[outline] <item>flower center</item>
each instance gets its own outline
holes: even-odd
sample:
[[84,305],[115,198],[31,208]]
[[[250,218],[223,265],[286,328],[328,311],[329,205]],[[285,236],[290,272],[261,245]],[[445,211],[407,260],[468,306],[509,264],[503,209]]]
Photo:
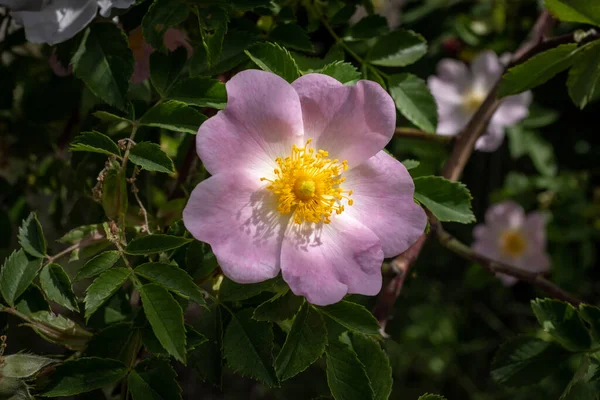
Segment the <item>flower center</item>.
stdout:
[[517,257],[521,255],[525,251],[526,245],[526,241],[525,237],[521,231],[510,230],[503,233],[500,238],[500,245],[502,252],[509,256],[513,257]]
[[481,105],[485,100],[487,94],[479,90],[469,90],[463,98],[462,106],[464,110],[470,113],[474,113]]
[[304,147],[292,146],[292,155],[284,159],[280,158],[275,159],[278,166],[274,171],[275,176],[272,180],[262,176],[259,180],[269,182],[267,189],[274,193],[278,199],[278,205],[277,209],[282,216],[293,212],[293,219],[296,224],[300,224],[304,222],[329,224],[332,213],[341,214],[344,210],[344,205],[340,203],[345,200],[350,207],[354,202],[349,197],[353,192],[343,190],[339,185],[346,180],[339,175],[348,169],[347,160],[340,162],[336,159],[330,159],[327,150],[316,150],[308,147],[313,139],[308,139]]

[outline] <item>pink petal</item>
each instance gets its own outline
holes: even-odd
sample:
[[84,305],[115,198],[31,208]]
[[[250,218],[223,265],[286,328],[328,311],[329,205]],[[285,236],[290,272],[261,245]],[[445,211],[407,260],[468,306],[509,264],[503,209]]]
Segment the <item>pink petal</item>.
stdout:
[[438,63],[437,68],[438,75],[440,79],[457,86],[460,91],[469,85],[472,79],[470,71],[464,63],[453,59],[443,59]]
[[414,183],[406,168],[398,161],[382,150],[378,154],[359,166],[349,171],[344,176],[348,179],[341,185],[347,190],[353,190],[352,198],[355,203],[351,206],[346,206],[344,213],[359,221],[376,234],[380,240],[385,257],[391,257],[401,253],[408,249],[423,233],[428,219],[423,209],[414,202]]
[[486,212],[485,217],[486,225],[517,228],[522,226],[525,219],[525,214],[523,208],[515,202],[509,200],[490,206]]
[[462,104],[463,99],[459,88],[454,82],[448,81],[443,80],[435,76],[430,76],[427,81],[429,89],[436,100],[437,104],[444,103],[448,103],[456,105]]
[[475,85],[485,89],[486,91],[493,87],[497,80],[502,75],[503,67],[497,55],[492,51],[484,51],[475,57],[472,63],[471,68],[473,76],[474,84]]
[[475,149],[484,152],[494,152],[500,147],[504,140],[505,137],[504,128],[505,127],[490,123],[485,134],[480,137],[476,142]]
[[380,291],[382,283],[381,266],[384,257],[380,242],[376,235],[361,223],[346,215],[342,214],[333,217],[330,224],[320,224],[316,230],[307,235],[298,231],[300,225],[290,224],[284,238],[281,256],[281,266],[283,277],[294,294],[306,297],[310,303],[322,306],[338,302],[348,293],[355,293],[367,295],[375,295]]
[[333,78],[319,74],[307,74],[292,83],[293,87],[297,91],[301,101],[304,124],[305,139],[312,138],[314,142],[314,147],[328,151],[331,158],[343,160],[347,160],[351,168],[360,164],[376,154],[390,141],[395,129],[396,113],[394,102],[388,93],[377,83],[369,81],[359,81],[355,86],[344,86]]
[[547,253],[541,249],[533,249],[533,251],[525,257],[524,256],[523,261],[521,264],[522,268],[531,272],[538,272],[536,273],[546,272],[550,270],[551,261]]
[[267,72],[255,70],[245,70],[234,76],[226,85],[228,100],[226,108],[202,124],[197,134],[197,151],[206,169],[212,174],[237,168],[256,168],[273,172],[275,158],[289,156],[293,144],[302,145],[303,131],[302,112],[298,95],[291,85],[277,75]]
[[526,117],[529,113],[529,105],[531,104],[533,96],[531,92],[527,91],[518,95],[511,96],[504,99],[499,107],[494,114],[490,123],[503,126],[512,126]]
[[281,245],[289,216],[283,217],[277,212],[271,192],[267,191],[257,177],[247,170],[233,170],[217,174],[201,182],[193,191],[183,213],[183,220],[186,227],[196,239],[210,244],[215,255],[225,275],[234,281],[240,283],[249,283],[258,282],[275,277],[279,273]]
[[524,230],[529,240],[536,245],[539,249],[544,250],[546,243],[546,229],[547,219],[546,215],[539,212],[532,212],[527,215],[524,225]]
[[166,48],[171,52],[182,46],[186,48],[188,55],[188,59],[192,57],[193,53],[193,48],[189,42],[188,36],[181,30],[174,28],[168,28],[164,34],[163,41]]

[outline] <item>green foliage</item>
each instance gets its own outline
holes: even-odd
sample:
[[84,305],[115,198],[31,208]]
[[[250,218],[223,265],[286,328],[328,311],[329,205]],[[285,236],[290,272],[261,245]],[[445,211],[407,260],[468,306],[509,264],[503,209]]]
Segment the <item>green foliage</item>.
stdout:
[[220,286],[219,297],[221,301],[232,302],[244,300],[248,299],[266,291],[276,293],[284,293],[287,289],[280,275],[278,277],[258,283],[252,284],[239,284],[234,282],[227,278],[224,278]]
[[85,32],[81,40],[80,44],[71,61],[74,74],[83,81],[94,94],[110,105],[125,111],[127,107],[127,101],[125,97],[129,86],[129,81],[134,69],[134,59],[125,34],[114,24],[92,24]]
[[269,300],[259,305],[254,311],[253,318],[260,321],[282,321],[293,318],[293,317],[303,303],[304,299],[302,297],[296,296],[289,290],[284,293],[278,293]]
[[188,17],[189,11],[188,5],[184,1],[178,0],[155,0],[146,13],[142,21],[142,29],[145,40],[155,49],[159,49],[163,48],[163,36],[167,29],[182,22]]
[[252,319],[252,309],[247,309],[231,315],[231,320],[225,331],[223,342],[223,353],[229,367],[241,375],[250,377],[258,380],[270,386],[278,385],[278,380],[272,367],[273,361],[272,351],[273,347],[273,333],[271,323],[256,321]]
[[388,67],[401,67],[409,65],[415,62],[425,55],[427,51],[427,44],[424,38],[420,35],[412,31],[406,30],[397,30],[379,38],[368,54],[368,60],[371,64]]
[[319,73],[330,76],[334,78],[344,84],[350,84],[356,82],[361,76],[360,72],[355,68],[352,64],[340,61],[335,62],[327,65],[318,71]]
[[104,154],[111,156],[115,155],[120,156],[120,151],[116,143],[106,135],[96,131],[92,131],[88,132],[83,132],[74,139],[69,148],[70,151],[80,151]]
[[162,346],[166,349],[169,354],[182,363],[186,364],[186,339],[183,315],[183,310],[168,291],[161,286],[156,284],[147,284],[138,289],[140,293],[145,314],[152,328],[154,333]]
[[115,360],[98,358],[80,358],[75,360],[67,361],[57,368],[47,391],[43,393],[43,397],[54,397],[69,396],[87,392],[118,382],[127,375],[127,368],[120,362]]
[[294,59],[291,55],[288,50],[274,43],[264,43],[259,45],[254,46],[250,49],[245,51],[248,57],[259,67],[265,71],[274,73],[280,76],[290,82],[292,82],[301,75],[297,65]]
[[562,21],[588,24],[600,26],[600,10],[594,2],[583,0],[544,0],[544,4],[553,16]]
[[283,23],[285,24],[280,24],[270,33],[269,38],[272,41],[279,43],[288,48],[302,51],[313,52],[313,45],[306,31],[296,24],[292,23]]
[[570,351],[580,351],[589,349],[591,345],[591,339],[587,330],[576,309],[570,304],[556,300],[548,299],[537,299],[531,302],[531,304],[534,313],[540,324],[557,342]]
[[22,249],[12,253],[6,260],[0,272],[0,290],[4,299],[9,305],[13,306],[18,297],[27,289],[37,275],[41,265],[41,259],[35,259],[30,261]]
[[580,317],[588,323],[590,328],[590,332],[593,338],[596,342],[600,342],[600,308],[586,304],[582,304],[579,308],[579,313]]
[[470,223],[475,221],[475,217],[471,209],[471,201],[472,197],[469,191],[465,185],[459,182],[452,182],[442,177],[430,176],[415,178],[415,198],[432,212],[437,219],[443,222],[449,222]]
[[168,91],[168,99],[175,100],[190,105],[200,107],[207,107],[219,109],[225,108],[227,96],[224,84],[216,80],[199,77],[192,77],[180,80]]
[[442,396],[434,394],[424,394],[417,399],[420,400],[446,400],[446,398]]
[[22,354],[14,354],[3,357],[3,362],[0,366],[0,376],[11,378],[30,378],[34,376],[47,366],[58,362],[57,360],[32,354],[20,353]]
[[173,173],[175,172],[172,160],[160,148],[160,146],[150,142],[139,142],[131,150],[129,154],[129,159],[135,164],[148,171],[153,171],[167,173]]
[[87,261],[83,267],[79,270],[74,280],[79,280],[93,277],[100,274],[109,269],[120,259],[120,255],[118,251],[106,251],[99,254],[93,258]]
[[547,176],[555,176],[557,172],[556,162],[551,144],[541,137],[537,132],[527,130],[518,126],[507,129],[509,140],[509,148],[513,158],[518,158],[527,154],[530,157],[533,164],[540,174]]
[[426,82],[414,75],[407,73],[391,76],[389,82],[389,90],[398,110],[414,124],[426,132],[434,134],[437,126],[437,108],[435,100],[429,91]]
[[358,304],[343,300],[340,302],[323,307],[319,307],[316,309],[343,326],[353,331],[371,335],[379,335],[379,324],[372,314],[363,306]]
[[185,298],[188,298],[200,305],[206,305],[203,295],[190,276],[185,271],[174,265],[161,263],[147,263],[137,267],[134,272],[138,275],[159,284],[167,289],[172,291]]
[[140,120],[140,124],[146,126],[162,128],[178,132],[196,134],[199,127],[206,119],[206,117],[194,109],[183,102],[172,100],[157,105],[145,113]]
[[333,396],[336,400],[365,400],[374,399],[374,393],[364,365],[360,361],[347,334],[343,334],[340,338],[329,342],[326,350],[327,366],[326,370],[327,374],[327,381]]
[[181,75],[188,59],[187,50],[181,47],[171,53],[155,52],[150,55],[150,79],[155,89],[164,97],[173,85],[177,82]]
[[43,231],[36,214],[31,212],[28,217],[23,222],[19,229],[18,240],[21,245],[26,252],[34,257],[44,257],[46,253],[47,244],[44,236]]
[[373,400],[387,400],[390,396],[392,389],[393,380],[392,375],[392,371],[389,359],[378,343],[373,338],[357,333],[349,333],[348,335],[352,348],[363,366],[368,377],[374,394]]
[[177,375],[170,364],[164,360],[160,359],[149,359],[137,365],[135,369],[129,373],[127,380],[133,400],[176,400],[181,399],[181,389],[176,380]]
[[98,277],[94,281],[86,290],[85,305],[85,312],[86,320],[90,318],[92,314],[114,294],[130,276],[130,271],[125,268],[114,268],[104,272]]
[[[600,97],[600,42],[593,42],[581,52],[575,56],[572,68],[569,70],[569,74],[567,82],[567,86],[569,94],[574,103],[582,109],[588,104]],[[597,13],[600,21],[600,12]]]
[[77,300],[73,292],[71,281],[69,277],[60,265],[51,262],[42,269],[39,275],[41,287],[49,299],[57,303],[70,310],[77,312],[79,308],[78,305]]
[[175,249],[193,241],[193,239],[183,237],[160,234],[154,234],[136,238],[130,242],[125,250],[127,254],[136,255],[148,255]]

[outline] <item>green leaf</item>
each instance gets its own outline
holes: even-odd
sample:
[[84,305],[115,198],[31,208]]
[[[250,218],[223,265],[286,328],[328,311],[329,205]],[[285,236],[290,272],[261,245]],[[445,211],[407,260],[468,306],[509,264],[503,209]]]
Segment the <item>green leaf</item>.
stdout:
[[521,64],[509,69],[503,76],[499,86],[499,97],[517,94],[542,84],[571,66],[574,59],[574,55],[580,51],[576,44],[565,44],[536,55]]
[[127,254],[136,255],[148,255],[175,249],[193,241],[193,239],[183,237],[160,234],[154,234],[136,238],[131,241],[125,250]]
[[187,5],[184,1],[176,0],[155,0],[144,16],[141,23],[144,39],[155,49],[161,49],[163,46],[163,38],[164,34],[169,28],[179,24],[186,20],[189,13],[189,9]]
[[558,19],[562,21],[595,25],[600,27],[600,8],[594,1],[586,0],[544,0],[545,5],[549,12]]
[[224,278],[220,286],[219,293],[219,297],[221,301],[232,302],[240,301],[248,299],[266,291],[276,293],[282,293],[286,291],[287,287],[280,275],[276,277],[259,283],[251,284],[239,284],[227,278]]
[[555,159],[553,146],[535,131],[528,131],[519,126],[515,126],[507,129],[507,133],[509,137],[509,149],[513,158],[518,158],[524,155],[528,155],[531,159],[535,167],[541,175],[552,177],[556,175],[557,171],[557,164]]
[[187,49],[183,46],[176,49],[175,51],[165,54],[161,52],[153,52],[150,56],[150,77],[152,84],[162,97],[166,96],[166,94],[175,83],[179,77],[188,59]]
[[434,214],[437,219],[443,222],[457,222],[465,224],[470,223],[475,221],[475,217],[471,209],[471,194],[465,185],[459,182],[453,182],[441,177],[435,176],[427,176],[414,179],[415,187],[415,198]]
[[166,173],[170,174],[175,172],[174,166],[172,161],[166,153],[162,151],[159,145],[149,142],[139,142],[131,150],[129,156],[130,161],[148,171],[153,171]]
[[406,73],[396,75],[392,75],[389,80],[389,90],[397,108],[404,116],[418,127],[427,132],[434,134],[437,126],[437,106],[435,100],[429,90],[425,81],[412,74]]
[[295,61],[289,52],[289,51],[276,44],[267,42],[254,46],[250,49],[245,51],[248,57],[258,66],[265,71],[274,73],[280,76],[289,82],[291,82],[298,78],[301,74]]
[[536,299],[531,302],[532,309],[541,326],[558,342],[569,351],[581,351],[589,349],[591,345],[591,338],[576,309],[570,304],[556,300],[550,299]]
[[322,74],[330,76],[342,83],[345,84],[351,83],[356,81],[361,78],[361,74],[352,64],[345,62],[341,61],[337,61],[333,63],[326,66],[317,72]]
[[512,387],[520,387],[535,384],[553,373],[570,357],[569,353],[556,344],[535,338],[523,336],[518,336],[510,339],[500,347],[496,354],[492,364],[491,376],[497,383],[506,385]]
[[112,220],[116,220],[126,213],[128,206],[128,201],[127,184],[124,170],[120,166],[116,165],[106,171],[103,177],[102,192],[102,205],[108,219]]
[[71,61],[75,76],[84,81],[92,93],[110,105],[126,111],[126,102],[125,98],[129,85],[129,80],[133,73],[134,67],[134,60],[132,52],[129,47],[127,36],[116,24],[92,24],[85,31],[80,44]]
[[391,394],[393,381],[392,374],[392,370],[389,359],[378,343],[370,337],[361,334],[353,333],[349,333],[349,337],[354,351],[364,367],[374,393],[374,400],[387,400]]
[[275,361],[275,367],[276,373],[281,381],[289,379],[308,368],[312,364],[323,354],[327,341],[327,331],[323,320],[320,314],[305,302],[300,311],[296,316],[290,331],[282,348]]
[[368,15],[361,19],[357,23],[350,26],[347,34],[343,39],[349,41],[363,40],[367,40],[385,35],[390,31],[385,17],[378,15]]
[[119,251],[106,251],[101,253],[88,261],[85,264],[78,272],[75,278],[76,281],[82,279],[91,278],[109,269],[119,260],[120,256]]
[[39,311],[50,311],[50,306],[40,289],[36,284],[31,284],[23,293],[19,298],[17,304],[16,302],[15,308],[21,313],[26,315],[30,315]]
[[125,268],[114,268],[106,271],[93,281],[93,283],[86,289],[85,306],[85,315],[87,321],[93,313],[118,290],[129,277],[131,272]]
[[592,337],[598,342],[600,342],[600,308],[593,306],[585,304],[581,304],[579,307],[579,313],[581,317],[589,324]]
[[326,352],[327,365],[326,369],[328,385],[335,400],[374,400],[374,393],[364,366],[360,361],[356,353],[353,349],[348,335],[344,333],[337,339],[329,342]]
[[73,291],[70,279],[61,266],[57,264],[52,263],[47,265],[42,270],[40,274],[40,283],[43,290],[45,292],[49,299],[75,312],[79,311],[78,303]]
[[446,400],[446,398],[440,395],[432,394],[424,394],[417,399],[420,400]]
[[23,221],[19,231],[18,238],[19,242],[25,251],[31,255],[40,258],[45,256],[47,247],[42,228],[37,217],[37,213],[30,213],[28,217]]
[[190,243],[187,249],[186,256],[186,269],[191,276],[195,279],[203,279],[210,275],[215,270],[218,268],[218,263],[208,244],[199,241],[195,241]]
[[90,357],[67,361],[63,364],[57,367],[55,374],[53,374],[49,389],[41,396],[50,397],[70,396],[106,387],[112,385],[125,378],[128,371],[124,364],[115,360]]
[[231,70],[239,64],[248,59],[243,50],[248,49],[251,45],[258,41],[258,37],[253,33],[241,30],[239,31],[232,31],[228,32],[224,39],[222,52],[217,62],[209,65],[205,48],[203,46],[195,47],[194,55],[191,60],[190,71],[191,75],[196,75],[211,76]]
[[42,259],[36,259],[30,262],[22,248],[18,251],[14,251],[6,260],[0,272],[0,290],[4,298],[9,305],[14,306],[15,300],[26,290],[37,275],[42,263]]
[[217,80],[199,77],[192,77],[180,81],[168,92],[168,98],[190,105],[201,107],[208,107],[218,109],[222,109],[226,107],[227,97],[225,85]]
[[568,93],[574,103],[581,109],[591,102],[597,99],[600,95],[600,41],[596,41],[589,46],[585,46],[586,49],[577,55],[569,72],[567,83]]
[[68,232],[58,240],[58,242],[65,243],[71,243],[73,244],[78,243],[82,240],[87,237],[99,237],[103,236],[103,229],[101,224],[91,224],[89,225],[84,225],[77,227],[73,229]]
[[205,306],[206,302],[199,288],[193,281],[191,277],[183,270],[175,265],[169,264],[151,262],[139,266],[134,270],[136,274],[159,284],[181,296],[190,299],[198,304]]
[[198,13],[198,19],[202,36],[202,43],[205,55],[206,55],[206,62],[209,66],[213,66],[219,61],[223,48],[224,37],[227,32],[227,24],[229,19],[227,14],[221,7],[213,7],[208,9],[204,9],[202,13]]
[[560,398],[560,400],[598,400],[600,391],[600,382],[597,378],[597,375],[600,369],[600,361],[585,355],[580,358],[579,367]]
[[317,307],[317,310],[321,312],[327,316],[350,330],[371,335],[379,335],[380,329],[379,323],[373,315],[362,305],[343,300],[340,302],[323,307]]
[[254,311],[253,318],[260,321],[283,321],[292,318],[296,313],[304,301],[304,297],[296,296],[289,290],[284,293],[276,294],[274,297],[258,306]]
[[296,24],[292,23],[284,23],[279,25],[269,34],[269,39],[272,41],[277,42],[286,47],[292,49],[309,52],[314,51],[313,45],[306,31]]
[[223,359],[222,352],[223,344],[223,327],[221,315],[221,309],[217,304],[213,303],[208,310],[200,314],[199,318],[195,322],[195,326],[205,335],[208,340],[195,348],[189,355],[189,363],[198,373],[202,381],[210,383],[220,388],[222,379]]
[[92,334],[84,329],[73,321],[60,315],[54,314],[52,312],[43,310],[29,315],[32,322],[24,325],[30,326],[39,335],[47,341],[58,344],[72,350],[79,351],[83,351],[86,347],[92,335]]
[[408,171],[409,170],[416,168],[420,165],[420,162],[416,160],[411,159],[407,159],[407,160],[402,161],[402,163]]
[[406,66],[415,62],[427,53],[427,42],[422,36],[412,31],[399,29],[379,38],[367,56],[368,61],[372,64],[380,66],[391,67],[401,67]]
[[70,151],[78,151],[91,152],[103,154],[120,156],[120,151],[116,143],[106,135],[96,131],[91,131],[89,132],[83,132],[74,139],[69,148]]
[[13,354],[3,357],[3,362],[0,366],[0,376],[12,378],[30,378],[37,374],[40,370],[49,365],[58,362],[59,360],[31,354],[20,353],[18,354]]
[[182,308],[169,292],[161,286],[156,284],[147,284],[139,289],[142,300],[144,312],[156,336],[163,347],[180,362],[186,364],[186,338],[183,314]]
[[[92,116],[93,115],[102,121],[107,122],[125,122],[129,124],[133,123],[131,120],[126,117],[121,116],[113,113],[101,110],[92,113]],[[69,149],[72,151],[79,151],[77,150]],[[87,151],[91,151],[89,150],[84,150]],[[94,132],[96,131],[91,131]]]
[[134,370],[129,374],[128,381],[129,389],[134,400],[181,400],[181,389],[176,380],[177,375],[172,367],[166,360],[162,359],[153,358],[145,360],[136,366]]
[[273,335],[271,323],[254,321],[251,317],[254,310],[246,309],[242,311],[232,315],[232,318],[225,331],[223,347],[224,351],[224,356],[228,363],[229,367],[243,376],[247,376],[258,380],[270,386],[275,386],[278,382],[272,366],[273,360],[272,353],[274,336]]
[[156,105],[145,113],[140,120],[141,125],[161,128],[178,132],[196,134],[200,126],[207,118],[193,108],[188,106],[184,103],[179,101],[170,100]]

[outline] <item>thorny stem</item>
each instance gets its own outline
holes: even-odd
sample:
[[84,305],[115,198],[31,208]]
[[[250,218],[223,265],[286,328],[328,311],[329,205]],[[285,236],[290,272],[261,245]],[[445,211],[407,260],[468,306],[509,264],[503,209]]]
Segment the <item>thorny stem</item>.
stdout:
[[123,157],[122,164],[122,168],[125,169],[128,159],[131,148],[134,143],[135,143],[134,140],[138,127],[137,123],[133,123],[132,131],[127,143],[125,153]]
[[[453,181],[458,180],[462,173],[473,151],[477,139],[484,133],[488,123],[500,103],[497,94],[499,79],[471,120],[462,132],[458,136],[454,143],[452,152],[442,171],[442,176]],[[475,260],[491,272],[503,273],[533,284],[554,297],[568,301],[573,304],[578,304],[582,302],[545,279],[542,275],[528,272],[489,259],[475,252],[445,232],[439,222],[430,216],[430,220],[442,245],[446,247],[467,259]],[[581,43],[600,38],[600,34],[595,31],[589,31],[582,41],[579,31],[567,35],[546,39],[545,38],[555,22],[546,10],[538,18],[530,34],[530,38],[516,51],[510,66],[521,64],[529,58],[538,53],[565,43]],[[383,330],[393,310],[393,306],[400,293],[404,279],[412,264],[416,261],[428,234],[424,234],[408,250],[398,256],[392,261],[392,265],[400,265],[401,275],[393,277],[378,297],[374,312]]]
[[87,246],[103,238],[104,237],[93,237],[89,238],[86,238],[75,244],[70,246],[54,255],[46,255],[47,260],[44,264],[44,266],[54,262],[58,259],[70,253],[75,250],[86,247]]
[[129,181],[132,187],[132,191],[140,209],[140,211],[144,218],[144,225],[141,229],[146,232],[150,235],[152,234],[149,224],[147,211],[139,197],[138,192],[139,194],[139,190],[136,184],[136,178],[139,173],[139,168],[136,166],[131,177]]

